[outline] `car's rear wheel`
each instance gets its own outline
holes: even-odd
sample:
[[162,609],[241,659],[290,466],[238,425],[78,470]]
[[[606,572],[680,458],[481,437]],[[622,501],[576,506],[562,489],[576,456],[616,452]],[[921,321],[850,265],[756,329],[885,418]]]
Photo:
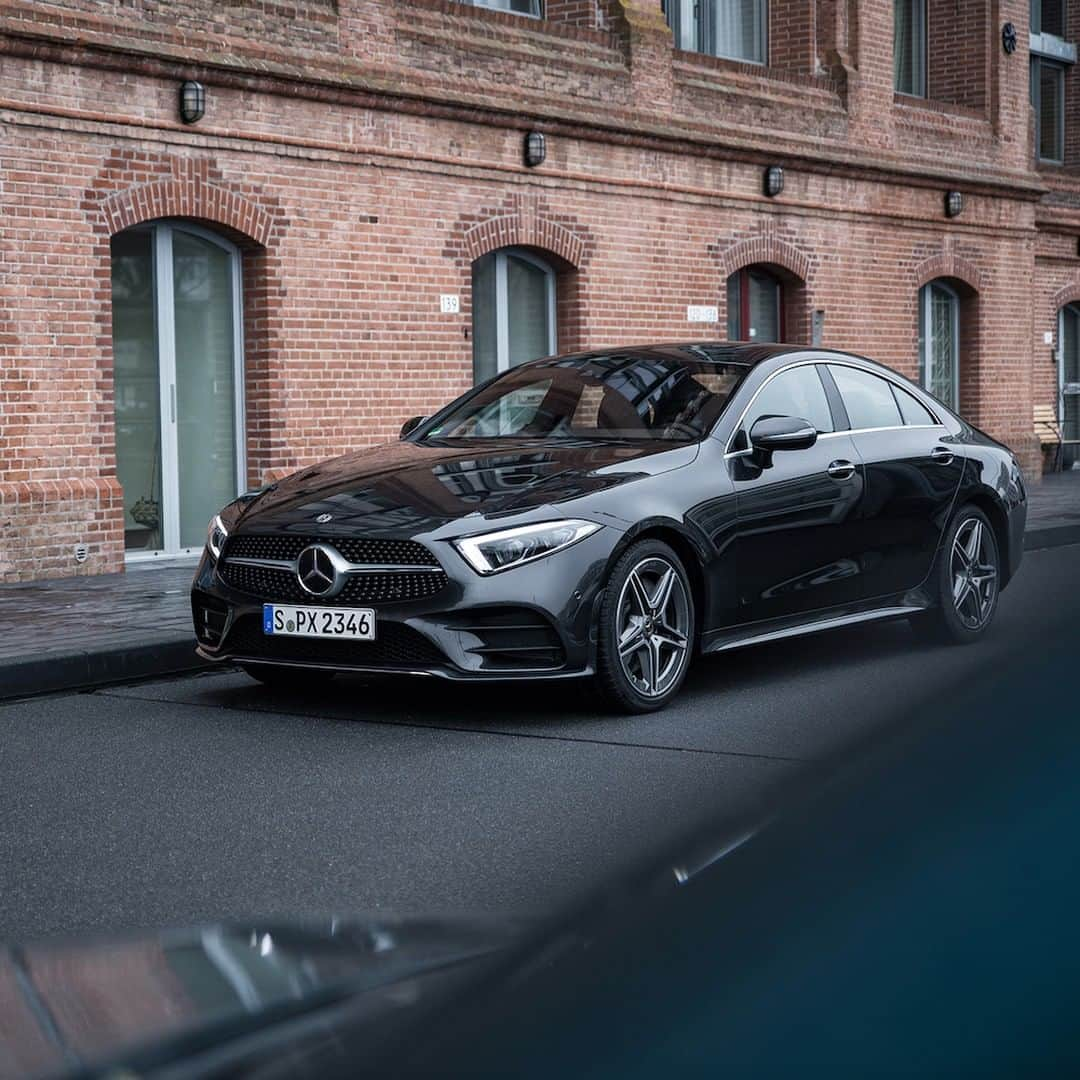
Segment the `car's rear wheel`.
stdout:
[[911,623],[917,631],[934,640],[950,643],[971,643],[980,639],[989,628],[997,608],[1000,578],[1000,555],[994,531],[984,512],[968,504],[955,513],[946,534],[936,569],[939,605],[914,618]]
[[298,689],[327,682],[334,677],[335,671],[326,669],[298,667],[286,665],[264,664],[240,664],[241,669],[248,675],[264,685],[285,689],[294,688]]
[[605,587],[599,614],[597,682],[606,701],[623,712],[642,713],[660,709],[676,695],[686,675],[693,651],[695,620],[692,593],[687,573],[677,554],[664,542],[650,539],[633,544],[618,560]]

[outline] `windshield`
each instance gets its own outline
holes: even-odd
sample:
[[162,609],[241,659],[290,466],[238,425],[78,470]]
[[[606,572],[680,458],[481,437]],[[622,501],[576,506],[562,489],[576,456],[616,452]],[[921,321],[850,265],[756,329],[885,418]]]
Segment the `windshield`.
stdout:
[[614,354],[545,361],[516,368],[452,406],[418,434],[420,439],[474,439],[509,438],[654,440],[691,441],[705,436],[719,417],[746,370],[744,365],[715,363],[666,356]]

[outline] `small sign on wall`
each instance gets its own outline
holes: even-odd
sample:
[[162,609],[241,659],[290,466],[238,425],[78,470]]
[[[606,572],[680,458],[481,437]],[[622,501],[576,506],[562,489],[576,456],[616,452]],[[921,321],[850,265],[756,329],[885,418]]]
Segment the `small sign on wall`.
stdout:
[[1054,335],[1052,331],[1045,331],[1043,335],[1043,341],[1044,345],[1053,345]]
[[440,297],[440,312],[444,314],[456,314],[460,313],[460,297],[456,294],[442,294]]
[[693,323],[715,323],[719,321],[718,307],[714,305],[689,305],[687,308],[687,321]]

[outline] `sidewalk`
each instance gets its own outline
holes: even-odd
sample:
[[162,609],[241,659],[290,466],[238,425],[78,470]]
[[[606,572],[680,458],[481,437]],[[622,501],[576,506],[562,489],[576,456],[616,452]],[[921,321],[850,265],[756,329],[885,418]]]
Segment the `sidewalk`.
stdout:
[[[64,689],[77,689],[138,678],[194,670],[206,665],[195,654],[188,595],[195,564],[190,562],[135,568],[126,573],[5,585],[0,585],[0,700]],[[1029,512],[1026,551],[1080,542],[1080,470],[1045,476],[1042,484],[1029,489]]]
[[1044,475],[1042,484],[1028,489],[1029,503],[1025,544],[1025,551],[1080,542],[1080,469]]
[[126,573],[0,585],[0,700],[62,689],[76,689],[153,675],[174,673],[205,666],[194,651],[189,592],[196,563],[192,561],[131,569]]

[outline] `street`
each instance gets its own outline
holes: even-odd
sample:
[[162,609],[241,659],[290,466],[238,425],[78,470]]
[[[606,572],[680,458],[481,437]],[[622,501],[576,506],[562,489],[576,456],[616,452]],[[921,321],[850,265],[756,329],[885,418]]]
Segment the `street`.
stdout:
[[[808,763],[823,767],[857,740],[878,740],[913,710],[931,708],[936,690],[952,680],[991,679],[1003,661],[1053,635],[1075,634],[1075,596],[1080,587],[1080,546],[1029,552],[985,643],[967,649],[920,645],[904,622],[862,627],[735,652],[698,662],[681,696],[663,713],[638,717],[597,715],[577,683],[468,687],[434,681],[362,681],[353,677],[284,695],[230,671],[14,702],[0,708],[0,835],[0,937],[7,941],[218,920],[372,911],[500,911],[526,915],[572,898],[648,850],[670,844],[702,818],[717,818],[764,799]],[[942,717],[942,723],[978,724],[978,717]]]

